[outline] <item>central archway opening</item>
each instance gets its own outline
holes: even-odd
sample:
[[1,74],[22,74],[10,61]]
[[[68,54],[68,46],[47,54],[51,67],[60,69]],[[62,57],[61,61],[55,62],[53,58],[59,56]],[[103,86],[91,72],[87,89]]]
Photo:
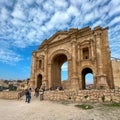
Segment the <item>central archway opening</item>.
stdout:
[[86,68],[82,70],[82,89],[93,89],[94,81],[93,77],[93,73],[92,69],[88,68]]
[[51,75],[52,74],[51,76],[52,78],[51,82],[52,80],[52,84],[51,84],[53,88],[54,89],[55,89],[60,86],[62,87],[62,83],[61,85],[62,81],[62,79],[66,79],[62,77],[62,73],[63,71],[62,70],[62,65],[64,65],[63,68],[65,66],[64,63],[67,64],[64,62],[67,62],[67,56],[64,54],[57,54],[59,55],[55,55],[53,58],[52,63],[52,67],[51,65],[52,69],[51,71],[52,71]]
[[61,67],[61,81],[65,81],[68,80],[68,62],[64,62],[62,66]]

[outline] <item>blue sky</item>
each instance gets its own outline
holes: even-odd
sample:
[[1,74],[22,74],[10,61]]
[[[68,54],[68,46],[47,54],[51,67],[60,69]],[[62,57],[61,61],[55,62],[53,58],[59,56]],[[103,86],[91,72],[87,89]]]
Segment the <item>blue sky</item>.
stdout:
[[[109,27],[109,40],[111,52],[112,57],[120,58],[120,0],[0,0],[0,79],[24,79],[30,77],[31,55],[33,50],[37,50],[39,46],[44,39],[48,38],[52,35],[59,30],[67,30],[72,27],[73,28],[78,28],[80,29],[84,27],[89,26],[93,29],[94,27],[99,25],[103,27]],[[64,68],[63,71],[67,71]]]

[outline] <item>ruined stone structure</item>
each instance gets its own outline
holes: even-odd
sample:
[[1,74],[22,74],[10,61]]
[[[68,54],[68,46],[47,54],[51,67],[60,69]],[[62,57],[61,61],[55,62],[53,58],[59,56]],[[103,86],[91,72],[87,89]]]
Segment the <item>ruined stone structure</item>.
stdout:
[[73,102],[88,103],[94,103],[103,102],[103,99],[102,99],[104,95],[105,100],[104,98],[105,103],[106,102],[115,102],[120,103],[120,88],[116,89],[112,89],[98,90],[94,89],[90,90],[72,90],[56,91],[57,90],[51,91],[46,91],[44,94],[44,100],[57,101]]
[[9,99],[13,100],[14,99],[18,99],[18,92],[16,91],[0,91],[0,99]]
[[115,88],[120,88],[120,59],[118,59],[114,58],[113,60],[112,58],[112,66],[113,74],[114,84]]
[[[89,27],[88,27],[81,29],[76,29],[72,28],[67,31],[59,31],[53,35],[53,36],[46,40],[44,40],[37,51],[33,51],[32,57],[31,74],[31,87],[36,87],[36,86],[40,88],[43,83],[46,87],[46,89],[52,88],[56,88],[56,86],[61,86],[65,89],[86,89],[86,81],[85,77],[87,73],[91,73],[93,74],[94,82],[93,88],[97,89],[106,88],[112,89],[114,88],[114,84],[112,70],[112,66],[110,56],[110,52],[108,40],[108,28],[103,28],[99,26],[93,29],[93,30]],[[61,67],[66,60],[68,63],[68,80],[62,82],[61,79]]]

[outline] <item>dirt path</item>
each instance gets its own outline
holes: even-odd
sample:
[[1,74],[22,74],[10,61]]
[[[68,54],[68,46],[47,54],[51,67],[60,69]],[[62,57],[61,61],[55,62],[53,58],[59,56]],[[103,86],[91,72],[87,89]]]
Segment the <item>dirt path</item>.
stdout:
[[97,106],[93,108],[95,109],[87,110],[83,110],[79,108],[77,108],[72,104],[65,105],[63,104],[47,101],[39,101],[39,98],[33,98],[30,103],[26,103],[25,100],[25,98],[22,98],[22,100],[4,100],[0,99],[0,120],[120,120],[120,108],[100,107],[102,106],[98,105],[95,105]]

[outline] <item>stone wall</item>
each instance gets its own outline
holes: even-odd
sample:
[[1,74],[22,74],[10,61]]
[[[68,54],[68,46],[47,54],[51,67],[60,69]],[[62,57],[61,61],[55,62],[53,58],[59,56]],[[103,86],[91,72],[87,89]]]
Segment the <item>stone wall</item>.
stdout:
[[120,60],[114,59],[112,61],[112,69],[113,67],[112,71],[113,69],[113,74],[114,84],[115,88],[116,88],[120,87]]
[[112,101],[115,102],[120,102],[120,87],[119,89],[107,90],[83,90],[75,91],[71,90],[59,91],[55,90],[57,91],[45,91],[44,96],[44,100],[58,101],[79,102],[86,102],[90,103],[95,102],[103,102],[104,97],[105,97],[105,101],[108,102]]
[[0,99],[18,99],[18,92],[14,91],[4,91],[0,92]]

